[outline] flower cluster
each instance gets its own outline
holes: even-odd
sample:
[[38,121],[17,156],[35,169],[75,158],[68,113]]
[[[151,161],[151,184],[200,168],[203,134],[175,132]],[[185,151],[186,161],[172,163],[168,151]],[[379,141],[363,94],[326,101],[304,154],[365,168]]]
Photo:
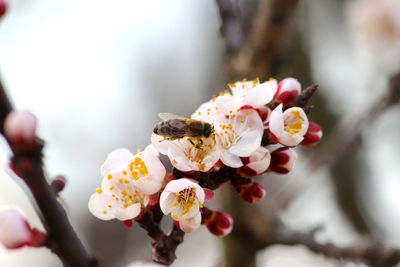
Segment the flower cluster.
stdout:
[[[323,136],[320,125],[309,121],[305,111],[300,82],[293,78],[286,78],[278,83],[274,78],[262,83],[258,79],[249,81],[245,80],[228,85],[230,89],[221,93],[202,105],[188,118],[177,117],[157,125],[151,137],[151,144],[145,150],[134,155],[126,149],[119,149],[112,152],[101,167],[102,183],[89,200],[89,210],[97,217],[104,220],[117,219],[124,221],[134,219],[139,221],[144,214],[157,208],[165,215],[170,214],[176,225],[185,232],[192,232],[203,223],[214,235],[223,236],[232,230],[233,221],[229,214],[204,207],[204,202],[213,197],[213,191],[226,182],[230,181],[243,200],[254,204],[264,197],[266,192],[262,185],[251,178],[268,172],[287,173],[293,168],[297,156],[293,148],[298,145],[315,146]],[[166,174],[166,170],[159,157],[159,153],[167,156],[174,169],[174,174]]]

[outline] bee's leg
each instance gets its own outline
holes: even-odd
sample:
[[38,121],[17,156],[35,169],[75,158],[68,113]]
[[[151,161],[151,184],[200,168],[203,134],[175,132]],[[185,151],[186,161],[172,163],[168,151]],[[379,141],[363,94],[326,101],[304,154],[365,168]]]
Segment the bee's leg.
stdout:
[[168,140],[171,141],[178,139],[179,138],[173,137],[163,137],[165,138],[159,141],[160,142]]
[[196,146],[194,142],[189,138],[188,137],[188,141],[195,147]]
[[203,141],[201,137],[199,140],[201,145],[203,145]]

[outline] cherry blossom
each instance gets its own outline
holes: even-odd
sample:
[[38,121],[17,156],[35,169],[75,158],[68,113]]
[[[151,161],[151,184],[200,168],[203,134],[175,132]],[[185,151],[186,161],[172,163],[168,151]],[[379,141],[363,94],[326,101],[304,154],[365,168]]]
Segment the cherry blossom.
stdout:
[[235,168],[241,167],[243,164],[239,157],[249,157],[260,145],[264,129],[262,120],[255,109],[242,109],[236,112],[232,112],[225,116],[218,116],[214,124],[216,139],[220,153],[220,159],[227,166]]
[[101,168],[101,173],[103,177],[102,184],[90,198],[88,206],[93,215],[103,220],[110,220],[115,218],[121,220],[127,220],[132,219],[139,215],[142,208],[146,207],[150,200],[148,195],[156,193],[160,190],[165,176],[166,171],[158,156],[158,152],[150,145],[145,150],[134,155],[126,149],[118,149],[110,153],[105,162]]
[[159,152],[168,156],[173,166],[179,170],[184,172],[197,171],[207,172],[219,161],[219,152],[216,145],[215,136],[213,135],[207,138],[201,138],[201,142],[199,139],[195,138],[186,137],[175,140],[164,140],[164,137],[157,135],[153,133],[151,139],[153,145]]
[[309,123],[306,115],[303,109],[298,107],[289,108],[283,112],[282,110],[283,106],[281,104],[273,110],[270,116],[269,127],[270,132],[275,136],[278,142],[286,146],[296,146],[303,140],[308,128]]
[[160,197],[160,208],[164,214],[171,214],[172,219],[179,222],[179,226],[183,231],[190,232],[196,229],[201,224],[201,218],[200,209],[203,205],[205,198],[204,190],[197,184],[185,178],[181,178],[181,179],[170,181],[166,186]]

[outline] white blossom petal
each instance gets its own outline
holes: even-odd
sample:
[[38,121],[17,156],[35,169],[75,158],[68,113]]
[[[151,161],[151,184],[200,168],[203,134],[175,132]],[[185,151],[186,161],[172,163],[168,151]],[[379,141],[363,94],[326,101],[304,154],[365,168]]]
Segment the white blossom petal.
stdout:
[[195,216],[190,218],[191,219],[180,220],[179,223],[179,228],[183,231],[187,233],[190,233],[197,229],[201,224],[201,214],[199,211]]
[[104,176],[103,177],[107,175],[111,172],[116,169],[125,169],[128,163],[133,157],[133,155],[129,150],[125,149],[117,149],[110,153],[107,158],[103,165],[101,167],[101,176]]
[[96,192],[90,197],[88,205],[89,210],[93,215],[102,220],[110,220],[115,218],[111,208],[109,206],[111,202],[112,204],[113,198],[109,195],[104,194],[100,194]]
[[245,105],[249,105],[255,108],[258,108],[264,105],[269,103],[273,98],[277,90],[277,82],[275,79],[268,81],[248,90],[243,99],[243,104]]

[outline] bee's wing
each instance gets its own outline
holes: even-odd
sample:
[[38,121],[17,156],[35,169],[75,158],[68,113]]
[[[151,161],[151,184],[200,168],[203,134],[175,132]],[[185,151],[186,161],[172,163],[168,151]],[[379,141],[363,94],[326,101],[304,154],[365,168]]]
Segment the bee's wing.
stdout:
[[158,116],[163,120],[179,119],[185,119],[186,121],[186,118],[182,116],[177,115],[172,113],[159,113]]

